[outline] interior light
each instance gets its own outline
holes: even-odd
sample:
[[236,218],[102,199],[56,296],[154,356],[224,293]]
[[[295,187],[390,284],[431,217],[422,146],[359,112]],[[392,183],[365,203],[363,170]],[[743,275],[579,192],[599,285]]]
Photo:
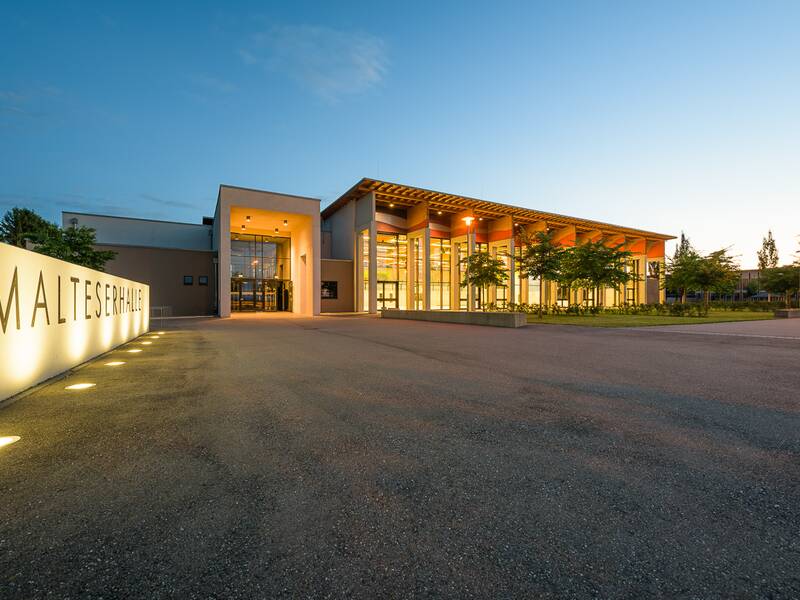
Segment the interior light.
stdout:
[[437,212],[438,215],[442,215],[442,211],[440,210],[438,211]]
[[159,339],[160,336],[158,335],[150,335],[149,337],[153,339]]
[[135,349],[130,349],[126,351],[129,353],[137,353],[142,352],[142,350],[137,348],[133,348]]
[[390,203],[389,206],[390,208],[394,208],[395,204],[394,206],[394,203]]
[[279,233],[279,228],[276,227],[274,230],[275,233]]
[[286,219],[283,220],[283,225],[286,226],[288,226],[288,220]]
[[66,390],[81,390],[90,388],[95,386],[97,384],[93,383],[83,382],[85,383],[78,383],[70,385],[65,387]]
[[14,443],[20,440],[20,436],[3,436],[1,437],[0,438],[0,447],[6,446]]
[[119,366],[125,364],[125,362],[123,361],[110,361],[112,362],[105,363],[104,367],[105,366]]
[[484,219],[481,217],[477,220],[481,221]]
[[241,226],[242,231],[243,230],[247,229],[246,228],[246,227],[243,223]]
[[249,222],[251,221],[251,217],[250,216],[246,216],[246,222],[250,223]]
[[474,217],[472,216],[465,216],[467,217],[463,217],[463,219],[466,223],[468,227],[469,227],[474,219]]

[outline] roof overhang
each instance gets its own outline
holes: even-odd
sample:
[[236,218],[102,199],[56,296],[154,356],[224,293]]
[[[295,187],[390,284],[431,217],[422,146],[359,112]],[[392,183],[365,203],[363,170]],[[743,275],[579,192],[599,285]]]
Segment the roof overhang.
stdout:
[[546,223],[548,227],[574,226],[577,232],[590,232],[595,231],[664,240],[675,239],[675,236],[642,230],[618,225],[541,211],[452,194],[367,178],[363,178],[329,206],[322,211],[322,218],[326,219],[350,201],[360,198],[369,193],[374,193],[379,204],[390,203],[398,207],[416,206],[427,202],[429,209],[449,213],[457,213],[470,210],[476,217],[493,219],[510,216],[516,224]]

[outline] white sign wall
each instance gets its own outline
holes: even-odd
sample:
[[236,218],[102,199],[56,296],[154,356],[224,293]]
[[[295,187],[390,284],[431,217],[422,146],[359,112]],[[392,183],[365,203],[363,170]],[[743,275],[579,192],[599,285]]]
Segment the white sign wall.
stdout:
[[105,352],[147,331],[149,327],[149,286],[45,256],[37,253],[0,243],[0,401]]

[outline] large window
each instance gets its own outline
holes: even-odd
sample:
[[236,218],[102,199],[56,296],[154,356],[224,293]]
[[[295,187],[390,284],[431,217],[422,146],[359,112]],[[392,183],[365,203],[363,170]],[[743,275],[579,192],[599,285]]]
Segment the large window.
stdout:
[[568,307],[570,303],[570,290],[569,286],[563,285],[559,285],[557,291],[557,302],[558,306],[563,307]]
[[638,283],[640,278],[640,262],[636,259],[631,259],[627,261],[626,268],[627,272],[631,275],[631,279],[625,286],[625,303],[635,305],[639,303],[639,287]]
[[[231,258],[230,265],[231,287],[231,310],[236,311],[259,310],[257,311],[291,310],[292,302],[292,295],[290,257],[291,245],[290,238],[240,233],[233,233],[231,237]],[[201,285],[208,285],[208,276],[201,276]]]
[[413,249],[413,262],[414,266],[413,289],[413,296],[412,301],[414,310],[424,310],[424,289],[425,285],[424,276],[424,269],[423,240],[420,236],[412,239]]
[[468,286],[462,286],[461,283],[463,282],[466,271],[466,265],[464,261],[466,259],[468,247],[467,242],[460,242],[455,244],[456,257],[458,268],[458,281],[454,283],[458,286],[459,294],[459,310],[468,310]]
[[527,281],[527,304],[541,304],[543,301],[541,295],[541,283],[540,279],[530,278]]
[[369,311],[369,271],[370,249],[370,243],[369,230],[365,229],[360,232],[361,244],[361,253],[362,289],[362,311]]
[[433,310],[450,310],[450,293],[451,243],[449,239],[431,239],[430,246],[430,292],[431,296],[430,307]]
[[[473,300],[475,310],[481,310],[488,301],[488,287],[486,286],[475,288],[477,292]],[[477,253],[488,253],[488,243],[484,242],[475,242],[474,247],[474,251]]]
[[395,234],[377,233],[377,294],[378,310],[394,308],[405,309],[407,292],[407,236],[402,234]]
[[507,307],[509,290],[508,286],[510,279],[510,256],[506,245],[495,246],[495,258],[503,263],[503,269],[506,275],[506,281],[504,284],[495,286],[495,301],[498,307],[503,308]]

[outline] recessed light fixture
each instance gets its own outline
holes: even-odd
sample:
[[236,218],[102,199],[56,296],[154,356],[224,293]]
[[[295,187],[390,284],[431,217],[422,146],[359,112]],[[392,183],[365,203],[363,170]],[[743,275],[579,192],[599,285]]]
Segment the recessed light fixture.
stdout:
[[438,215],[442,215],[442,211],[440,210],[438,211],[437,212]]
[[241,228],[242,230],[246,230],[246,226],[243,224],[242,223]]
[[249,222],[251,221],[251,217],[250,216],[246,216],[246,222],[250,223]]
[[130,349],[126,351],[129,353],[137,353],[142,352],[142,350],[137,348],[133,348],[135,349]]
[[81,390],[90,388],[95,387],[96,383],[83,382],[85,383],[78,383],[70,385],[65,387],[66,390]]
[[394,203],[390,203],[389,206],[390,208],[394,208],[395,204],[394,206]]
[[274,230],[275,233],[279,233],[279,228],[276,227]]
[[477,220],[481,221],[484,219],[481,217]]
[[288,226],[288,220],[286,219],[283,220],[283,225],[286,226]]
[[0,447],[6,446],[14,443],[20,440],[20,436],[3,436],[1,437],[0,438]]
[[123,361],[110,361],[112,362],[105,363],[104,367],[105,366],[112,366],[112,367],[116,366],[120,366],[126,363]]

